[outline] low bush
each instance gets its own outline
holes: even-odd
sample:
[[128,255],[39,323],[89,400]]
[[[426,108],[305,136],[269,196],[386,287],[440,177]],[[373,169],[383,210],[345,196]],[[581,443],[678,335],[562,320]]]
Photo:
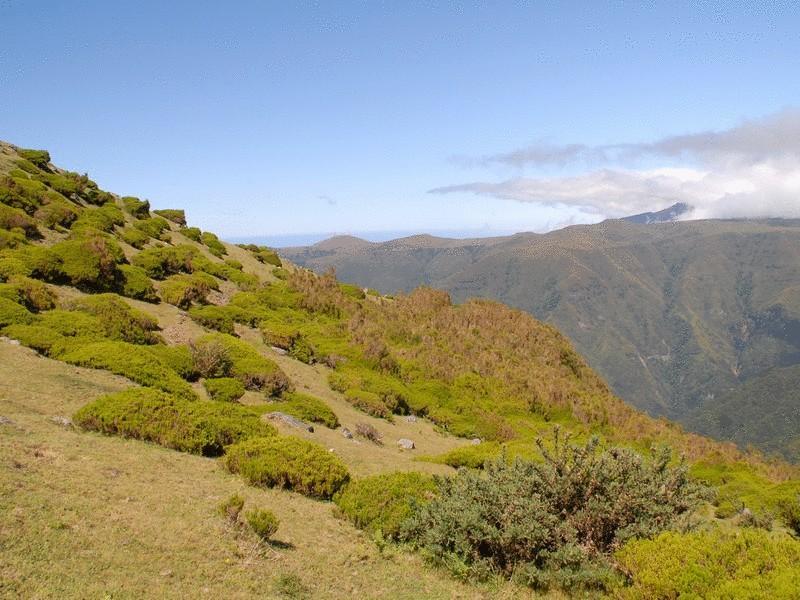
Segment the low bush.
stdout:
[[35,218],[49,228],[54,228],[57,226],[66,227],[70,227],[78,217],[79,213],[76,207],[71,203],[62,199],[59,195],[55,197],[35,211]]
[[7,250],[0,254],[0,279],[7,279],[15,275],[27,276],[48,281],[58,281],[62,276],[62,260],[54,251],[47,247],[30,245],[21,247],[14,250]]
[[37,167],[43,169],[48,169],[48,163],[50,163],[51,159],[49,152],[45,150],[28,149],[18,148],[18,154],[24,159],[32,163]]
[[684,598],[702,598],[712,600],[735,598],[796,598],[800,583],[800,542],[784,535],[756,529],[732,530],[713,529],[709,531],[682,534],[673,532],[665,532],[653,539],[632,540],[613,555],[619,566],[629,579],[629,585],[620,585],[613,591],[616,597],[633,600]]
[[415,507],[429,501],[435,495],[436,487],[432,476],[414,472],[379,475],[351,481],[347,486],[334,497],[335,502],[343,514],[357,527],[390,539],[396,539],[400,536],[402,524],[413,514]]
[[208,232],[202,232],[200,242],[207,246],[210,252],[217,257],[221,257],[227,254],[227,251],[224,245],[215,234]]
[[783,521],[786,527],[790,529],[796,536],[800,537],[800,497],[796,497],[790,500],[788,499],[780,503],[779,510],[779,515]]
[[230,259],[225,259],[224,264],[229,267],[235,270],[242,271],[243,269],[243,265],[240,261],[233,259],[228,258]]
[[707,495],[705,489],[689,481],[686,466],[670,467],[669,451],[659,451],[651,464],[631,450],[617,448],[601,451],[595,439],[584,446],[573,446],[556,431],[551,450],[540,441],[538,445],[544,459],[541,463],[517,459],[511,462],[501,458],[488,464],[484,473],[463,469],[453,478],[437,478],[437,497],[413,515],[404,528],[404,537],[442,564],[450,566],[461,574],[481,578],[501,574],[536,588],[557,587],[595,589],[608,587],[614,578],[607,556],[633,537],[653,537],[664,530],[686,524],[687,518]]
[[186,226],[186,218],[184,210],[176,209],[159,209],[152,212],[162,217],[179,225]]
[[228,402],[236,402],[244,395],[245,391],[244,385],[237,379],[228,377],[214,378],[204,379],[203,384],[210,397],[214,400]]
[[53,245],[52,250],[61,261],[61,272],[68,282],[82,289],[93,291],[102,291],[114,289],[119,278],[118,263],[124,262],[124,254],[117,243],[110,239],[101,235],[91,234],[84,238],[69,240]]
[[23,305],[32,312],[38,312],[54,308],[57,298],[56,294],[48,287],[39,281],[22,276],[11,276],[6,284],[0,284],[0,288],[3,288],[6,292],[0,291],[0,295]]
[[355,430],[355,434],[378,445],[382,445],[383,442],[381,433],[372,425],[364,422],[356,423]]
[[36,324],[54,331],[64,336],[99,340],[105,337],[105,330],[98,318],[87,313],[57,309],[38,314],[36,318]]
[[152,238],[159,239],[165,231],[169,231],[170,227],[169,223],[166,219],[159,217],[152,218],[147,218],[136,221],[134,224],[135,229],[143,233]]
[[275,515],[270,511],[262,509],[254,509],[249,511],[245,515],[246,521],[251,530],[263,541],[269,541],[272,536],[277,532],[279,525],[279,521]]
[[294,392],[289,392],[283,395],[281,401],[271,403],[266,406],[271,410],[284,412],[304,421],[322,424],[329,428],[334,429],[339,426],[339,421],[336,415],[325,402],[318,398],[305,394]]
[[104,232],[111,232],[117,225],[122,226],[125,222],[125,218],[123,213],[119,208],[112,204],[106,204],[96,208],[88,208],[83,210],[78,217],[72,224],[71,231],[79,231],[87,228]]
[[219,378],[228,376],[232,369],[233,361],[226,345],[219,340],[207,339],[195,344],[191,344],[190,349],[195,370],[201,377],[210,378]]
[[37,225],[35,220],[30,217],[20,209],[11,207],[4,204],[0,204],[0,228],[7,230],[19,230],[24,234],[26,238],[35,238],[39,236]]
[[137,249],[142,249],[150,239],[150,236],[146,233],[138,229],[131,227],[124,227],[119,233],[119,238],[126,243]]
[[66,309],[82,312],[96,317],[103,328],[105,337],[115,340],[119,340],[136,344],[154,344],[159,342],[160,338],[156,332],[160,329],[157,320],[149,315],[132,307],[115,294],[99,294],[76,299],[65,304]]
[[196,397],[190,386],[145,347],[118,341],[100,341],[86,344],[68,351],[60,358],[66,362],[80,366],[106,370],[125,377],[144,386],[156,388],[186,398],[192,399]]
[[150,206],[149,201],[140,199],[132,196],[126,196],[121,198],[121,201],[126,211],[133,216],[140,219],[147,218],[149,217]]
[[[219,348],[223,348],[230,362],[228,368],[224,370],[216,370],[212,376],[232,376],[242,381],[246,389],[266,392],[267,395],[278,396],[282,393],[291,389],[291,383],[275,362],[264,357],[252,346],[230,335],[221,333],[214,333],[202,337],[195,343],[195,352],[201,355],[207,351],[203,348],[211,343],[214,355],[220,355]],[[203,369],[197,369],[202,373]]]
[[27,239],[24,233],[20,230],[6,230],[0,229],[0,250],[17,248],[19,246],[27,243]]
[[287,350],[288,354],[294,358],[307,364],[311,364],[315,362],[316,354],[314,348],[305,335],[288,325],[283,325],[275,323],[271,323],[262,329],[262,333],[265,343]]
[[225,465],[231,472],[240,474],[249,484],[257,486],[286,488],[308,496],[329,499],[349,480],[348,471],[340,459],[320,446],[298,438],[286,436],[275,436],[268,438],[253,438],[229,447],[223,460]]
[[170,346],[163,344],[156,344],[145,347],[146,349],[166,366],[176,373],[183,379],[189,381],[194,381],[198,378],[198,374],[195,368],[192,354],[189,347],[185,345],[174,345]]
[[149,277],[161,279],[173,274],[184,273],[192,273],[194,269],[193,262],[198,255],[198,251],[192,246],[185,244],[174,246],[157,246],[144,249],[131,259],[133,264],[144,269]]
[[135,388],[104,396],[81,408],[73,417],[74,422],[85,429],[153,442],[172,449],[207,456],[220,456],[229,445],[255,437],[260,440],[275,434],[275,429],[260,420],[256,415],[240,405],[187,400],[148,388]]
[[377,394],[359,389],[347,389],[344,395],[346,400],[352,405],[362,411],[372,416],[380,418],[391,419],[392,413]]
[[218,506],[218,513],[225,518],[232,524],[238,524],[239,518],[245,502],[243,498],[237,494],[234,494]]
[[34,315],[23,306],[14,301],[4,297],[0,297],[0,328],[6,327],[10,325],[29,324],[33,321]]
[[53,346],[62,340],[64,336],[49,328],[38,325],[15,324],[6,327],[2,330],[2,334],[18,341],[25,346],[33,349],[42,354],[49,355]]
[[247,244],[239,246],[251,252],[258,261],[267,264],[277,267],[281,267],[282,263],[279,257],[275,251],[265,246],[258,246],[254,244]]
[[190,308],[188,313],[191,318],[205,327],[216,330],[223,333],[234,334],[234,321],[231,311],[226,307],[209,305],[207,306],[198,306]]
[[200,242],[202,232],[199,228],[195,227],[188,227],[180,229],[180,233],[181,233],[188,238],[196,242]]
[[151,280],[143,269],[139,267],[127,264],[120,264],[118,268],[121,279],[118,292],[127,297],[153,303],[159,300],[156,290]]
[[433,458],[433,462],[443,463],[455,468],[466,467],[476,469],[480,469],[484,468],[486,464],[496,459],[501,454],[501,446],[496,442],[482,442],[479,444],[459,447],[444,454]]
[[180,308],[186,309],[196,303],[205,303],[207,300],[207,295],[211,290],[205,277],[200,277],[198,272],[190,275],[181,274],[168,277],[160,286],[159,291],[162,300]]

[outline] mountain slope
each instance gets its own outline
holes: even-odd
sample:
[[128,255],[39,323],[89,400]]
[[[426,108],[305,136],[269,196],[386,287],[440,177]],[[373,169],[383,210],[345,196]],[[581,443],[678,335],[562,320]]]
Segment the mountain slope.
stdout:
[[650,413],[683,420],[689,412],[705,405],[713,407],[715,397],[776,365],[800,363],[800,222],[776,220],[772,221],[694,221],[645,225],[620,221],[573,227],[543,235],[526,234],[480,241],[443,240],[420,247],[403,239],[344,252],[324,252],[312,247],[281,251],[287,258],[319,271],[334,266],[341,279],[383,291],[406,290],[422,283],[449,290],[458,302],[472,296],[490,297],[525,310],[563,330],[621,397]]

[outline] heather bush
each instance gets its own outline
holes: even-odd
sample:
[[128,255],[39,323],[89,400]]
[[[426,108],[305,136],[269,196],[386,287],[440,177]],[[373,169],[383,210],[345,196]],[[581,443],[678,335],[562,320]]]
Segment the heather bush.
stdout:
[[64,200],[59,196],[48,200],[46,204],[37,209],[34,215],[36,219],[51,229],[57,226],[66,227],[70,227],[78,217],[79,213],[76,207],[72,204]]
[[93,291],[99,291],[110,290],[116,287],[119,276],[118,263],[124,262],[124,255],[118,244],[109,238],[99,235],[92,234],[87,237],[69,240],[56,244],[52,247],[52,251],[61,261],[61,272],[68,282],[82,289]]
[[[308,496],[329,499],[349,480],[349,475],[345,466],[337,456],[317,445],[299,438],[284,436],[275,436],[268,438],[252,438],[229,447],[223,460],[225,465],[231,472],[240,474],[249,484],[262,487],[276,487],[289,489]],[[227,404],[221,406],[236,406]]]
[[181,229],[180,232],[181,233],[188,238],[196,242],[200,242],[202,232],[199,228],[195,227],[187,227]]
[[191,273],[194,269],[193,262],[198,255],[197,249],[184,243],[176,246],[158,246],[144,249],[133,258],[132,263],[144,269],[149,277],[160,279],[172,274],[185,273]]
[[299,361],[309,364],[315,362],[315,351],[308,338],[296,329],[288,325],[273,323],[261,329],[265,343],[287,350],[288,354]]
[[254,509],[249,511],[245,515],[245,520],[252,531],[263,541],[269,541],[272,536],[277,532],[279,525],[279,521],[275,515],[270,511],[262,509]]
[[98,294],[75,299],[65,304],[64,308],[89,314],[95,317],[102,326],[105,337],[115,340],[119,340],[136,344],[154,344],[161,340],[156,331],[160,329],[157,320],[149,315],[132,307],[115,294]]
[[242,497],[237,494],[234,494],[218,506],[218,510],[219,514],[227,519],[231,524],[236,525],[239,521],[239,516],[243,508],[245,501]]
[[453,478],[437,478],[437,498],[421,508],[405,525],[404,536],[436,561],[465,575],[480,578],[501,574],[535,587],[604,588],[614,577],[606,557],[628,540],[637,537],[651,537],[666,529],[685,525],[694,508],[707,496],[704,488],[689,481],[685,466],[669,467],[670,455],[666,450],[658,452],[650,463],[631,450],[616,448],[601,451],[596,438],[583,446],[573,446],[556,431],[551,450],[539,440],[538,445],[544,459],[541,463],[519,459],[508,461],[502,458],[487,464],[484,473],[463,469]]
[[380,433],[375,427],[368,423],[364,422],[356,423],[355,430],[355,434],[378,445],[382,445],[383,441]]
[[796,496],[796,497],[782,501],[779,506],[779,515],[787,528],[791,530],[796,536],[800,537],[800,496]]
[[244,407],[234,404],[187,400],[148,388],[135,388],[104,396],[81,408],[73,417],[74,422],[85,429],[153,442],[172,449],[207,456],[220,456],[229,445],[255,437],[260,440],[274,434],[275,430]]
[[147,351],[154,356],[183,379],[189,381],[194,381],[198,378],[198,374],[195,368],[193,357],[189,346],[185,345],[175,345],[155,344],[146,346]]
[[162,234],[170,229],[169,223],[165,218],[158,217],[137,220],[134,224],[134,228],[152,238],[160,238]]
[[150,205],[147,200],[142,200],[136,197],[130,196],[120,198],[126,212],[135,217],[141,219],[145,219],[149,217]]
[[120,264],[118,269],[121,280],[118,290],[121,294],[127,297],[153,303],[158,302],[159,299],[155,288],[151,280],[143,269],[139,267],[127,264]]
[[416,507],[432,499],[436,491],[436,486],[431,476],[415,472],[399,472],[374,476],[353,480],[334,497],[334,501],[340,510],[355,526],[388,539],[398,539],[403,523],[410,518]]
[[19,209],[28,214],[32,214],[41,204],[41,200],[42,194],[46,191],[46,187],[39,182],[28,179],[26,174],[21,177],[0,176],[0,203],[12,208]]
[[0,229],[0,251],[4,249],[12,249],[27,243],[27,239],[23,231],[16,229],[11,231],[2,229]]
[[13,250],[8,250],[0,254],[0,278],[7,279],[15,275],[27,276],[48,281],[58,281],[62,276],[63,261],[52,249],[42,246],[24,246]]
[[186,226],[186,218],[184,210],[176,209],[160,209],[152,211],[156,214],[162,217],[179,225]]
[[208,284],[206,277],[201,277],[199,273],[194,273],[190,275],[183,274],[173,275],[164,280],[159,289],[160,296],[163,301],[181,308],[186,309],[196,303],[205,303],[207,300],[207,296],[211,289]]
[[269,395],[277,396],[290,389],[291,385],[287,377],[274,362],[262,356],[253,346],[230,335],[221,333],[207,334],[199,339],[195,345],[195,352],[202,352],[204,346],[210,344],[223,347],[231,362],[229,369],[225,372],[218,372],[215,376],[232,376],[238,379],[250,390],[262,391]]
[[34,315],[28,311],[25,307],[12,300],[10,300],[4,297],[0,297],[0,328],[6,327],[10,325],[29,324],[33,321]]
[[118,235],[121,240],[133,247],[137,249],[142,249],[147,244],[151,237],[146,233],[134,227],[125,227],[120,231]]
[[387,419],[392,419],[392,413],[383,402],[378,394],[371,392],[358,389],[347,389],[344,395],[347,402],[362,411],[372,416]]
[[489,441],[473,445],[459,447],[432,459],[435,462],[443,463],[455,468],[466,467],[476,469],[482,469],[488,463],[496,459],[501,453],[501,446],[496,442]]
[[24,346],[31,348],[44,355],[49,355],[53,346],[62,340],[64,336],[53,330],[39,325],[16,324],[5,327],[2,331],[2,334],[13,339],[17,340]]
[[216,330],[223,333],[234,334],[234,319],[230,310],[226,307],[210,305],[206,306],[198,306],[190,308],[188,313],[191,318],[205,327]]
[[71,227],[72,231],[78,231],[87,228],[104,232],[110,232],[118,225],[124,225],[125,219],[123,212],[113,204],[106,204],[96,208],[88,208],[83,210],[77,219],[73,222]]
[[45,150],[27,149],[20,148],[18,151],[19,156],[32,163],[37,167],[43,169],[47,169],[51,159],[49,152]]
[[279,257],[275,251],[265,246],[259,246],[252,244],[239,245],[241,247],[251,252],[258,261],[263,263],[272,265],[276,267],[281,267],[282,263]]
[[620,568],[628,577],[628,584],[615,586],[614,595],[619,598],[634,600],[651,600],[679,598],[701,598],[711,600],[720,600],[734,598],[796,598],[800,585],[800,542],[784,534],[772,533],[757,529],[729,530],[716,528],[708,531],[688,533],[665,532],[653,539],[635,539],[625,545],[613,555]]
[[236,402],[244,395],[245,391],[244,385],[238,379],[227,377],[209,378],[203,380],[203,384],[211,399],[226,402]]
[[185,398],[194,399],[195,395],[190,386],[145,347],[118,341],[99,341],[90,343],[68,350],[60,359],[71,364],[98,369],[107,370],[147,387],[153,387]]
[[283,395],[280,401],[270,403],[266,405],[266,409],[272,411],[278,411],[286,413],[304,421],[322,424],[329,428],[334,429],[339,426],[339,421],[336,415],[324,401],[311,395],[294,392],[288,392]]
[[240,271],[243,269],[243,265],[240,261],[233,259],[229,258],[224,260],[224,264],[229,267],[236,270]]
[[221,257],[227,254],[224,244],[219,239],[216,235],[210,232],[202,232],[200,242],[207,246],[209,250],[214,256]]
[[39,233],[35,220],[30,217],[20,209],[0,204],[0,228],[11,231],[18,230],[24,234],[26,238],[34,238],[39,237]]
[[190,345],[190,350],[195,371],[202,377],[209,378],[216,378],[227,377],[231,372],[233,364],[233,360],[227,346],[219,340],[209,339]]
[[54,308],[57,298],[56,294],[48,287],[39,281],[22,276],[15,275],[9,278],[7,284],[0,284],[0,296],[6,297],[25,306],[30,312],[38,312]]

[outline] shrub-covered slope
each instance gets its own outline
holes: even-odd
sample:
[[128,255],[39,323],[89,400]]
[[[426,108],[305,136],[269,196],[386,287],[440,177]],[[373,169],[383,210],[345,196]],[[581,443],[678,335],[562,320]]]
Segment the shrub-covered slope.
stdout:
[[[0,285],[0,333],[69,369],[89,368],[125,377],[129,390],[113,387],[84,397],[80,410],[72,410],[77,445],[106,445],[107,436],[126,439],[131,452],[154,445],[189,454],[219,458],[237,485],[269,490],[275,502],[336,500],[340,514],[383,544],[401,542],[475,585],[511,579],[511,594],[530,587],[555,593],[592,590],[625,595],[650,586],[650,571],[638,568],[643,553],[656,561],[669,545],[632,545],[670,530],[681,536],[691,529],[738,531],[742,526],[777,527],[777,531],[757,541],[768,549],[791,543],[785,528],[796,528],[800,487],[794,467],[681,431],[677,425],[648,417],[618,399],[557,330],[507,306],[481,299],[454,304],[446,293],[427,288],[388,298],[282,262],[268,247],[232,245],[187,224],[186,214],[176,209],[152,211],[148,201],[101,191],[88,177],[56,169],[46,153],[1,144],[0,153]],[[27,407],[24,379],[12,376],[6,384],[15,400],[1,410]],[[252,547],[263,553],[288,520],[286,511]],[[38,577],[34,549],[25,544],[22,579]],[[231,539],[248,539],[236,520],[229,522]],[[19,484],[13,461],[6,477],[9,489]],[[476,537],[465,533],[484,520],[488,526]],[[246,514],[263,515],[273,506],[255,506]],[[775,573],[778,584],[795,574]],[[42,377],[52,363],[42,359]],[[628,572],[614,556],[627,558]],[[29,591],[16,582],[8,589]],[[492,515],[506,515],[491,526]],[[448,466],[473,469],[457,473]],[[37,379],[36,367],[25,377]]]

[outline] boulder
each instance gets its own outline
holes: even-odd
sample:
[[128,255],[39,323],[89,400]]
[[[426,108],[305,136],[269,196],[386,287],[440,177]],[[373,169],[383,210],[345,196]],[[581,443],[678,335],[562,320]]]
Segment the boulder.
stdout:
[[410,423],[414,423],[417,422],[417,417],[414,415],[409,415],[406,417],[406,421]]
[[301,420],[282,412],[275,411],[265,414],[263,418],[270,420],[282,421],[285,424],[296,428],[303,429],[311,433],[315,432],[313,426]]
[[409,450],[415,449],[415,445],[413,440],[402,438],[397,441],[398,446],[402,449]]
[[272,351],[280,355],[287,355],[288,353],[289,352],[285,349],[274,345],[270,347]]
[[70,418],[65,416],[53,416],[50,420],[54,423],[63,427],[72,427],[73,424]]
[[343,436],[347,439],[353,439],[353,433],[347,428],[343,428],[341,432]]

